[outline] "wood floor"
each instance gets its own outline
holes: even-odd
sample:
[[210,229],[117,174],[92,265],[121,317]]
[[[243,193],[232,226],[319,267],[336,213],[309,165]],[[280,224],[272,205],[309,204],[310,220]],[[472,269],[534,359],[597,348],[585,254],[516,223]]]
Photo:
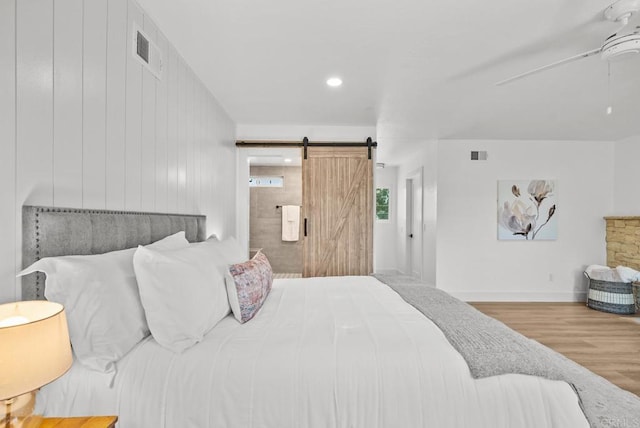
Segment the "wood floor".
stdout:
[[553,349],[621,387],[640,396],[640,313],[633,316],[624,316],[600,312],[586,307],[584,303],[483,303],[470,303],[482,312],[501,321],[516,331]]

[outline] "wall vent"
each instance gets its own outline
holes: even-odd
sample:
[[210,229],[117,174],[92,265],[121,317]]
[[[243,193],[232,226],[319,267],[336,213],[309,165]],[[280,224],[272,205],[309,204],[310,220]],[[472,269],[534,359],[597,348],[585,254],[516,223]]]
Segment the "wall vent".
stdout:
[[137,46],[136,51],[137,55],[146,63],[149,64],[149,41],[141,32],[137,31],[136,46]]
[[471,151],[471,155],[470,159],[473,160],[487,160],[487,151]]
[[162,79],[163,60],[161,52],[157,46],[140,27],[137,23],[134,23],[132,32],[133,36],[133,56],[158,79]]

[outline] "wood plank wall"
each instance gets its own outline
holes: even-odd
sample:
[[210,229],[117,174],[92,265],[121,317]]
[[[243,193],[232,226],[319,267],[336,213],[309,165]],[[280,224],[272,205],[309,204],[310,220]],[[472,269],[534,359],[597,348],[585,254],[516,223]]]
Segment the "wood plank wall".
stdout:
[[14,279],[16,262],[15,239],[16,211],[15,207],[16,195],[16,114],[15,47],[15,0],[0,0],[0,196],[1,200],[0,209],[0,302],[10,300],[15,297]]
[[[0,303],[20,298],[20,288],[14,274],[21,268],[21,205],[29,204],[105,209],[190,213],[202,213],[208,215],[208,229],[222,236],[235,233],[235,125],[213,96],[134,0],[0,0],[0,198]],[[131,55],[134,21],[163,51],[165,67],[159,81]]]

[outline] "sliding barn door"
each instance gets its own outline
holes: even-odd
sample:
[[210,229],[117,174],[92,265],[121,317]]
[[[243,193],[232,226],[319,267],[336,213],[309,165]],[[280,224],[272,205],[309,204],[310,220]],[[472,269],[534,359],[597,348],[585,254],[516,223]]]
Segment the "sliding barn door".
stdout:
[[316,276],[367,275],[372,272],[373,256],[373,241],[372,237],[373,217],[373,177],[372,160],[368,159],[368,151],[366,147],[308,147],[307,152],[307,159],[303,161],[303,221],[306,221],[306,234],[303,247],[303,277]]

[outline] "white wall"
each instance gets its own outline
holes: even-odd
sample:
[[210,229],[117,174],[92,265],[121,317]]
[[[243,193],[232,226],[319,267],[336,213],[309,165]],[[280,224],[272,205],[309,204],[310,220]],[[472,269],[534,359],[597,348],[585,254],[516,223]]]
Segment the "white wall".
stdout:
[[640,155],[640,135],[619,141],[615,143],[615,176],[614,199],[614,215],[628,215],[636,216],[640,215],[640,181],[639,177]]
[[[438,151],[438,187],[437,286],[464,300],[537,300],[560,301],[583,300],[586,283],[581,275],[587,264],[604,264],[606,256],[604,216],[613,213],[614,163],[614,143],[605,142],[499,141],[440,141]],[[496,224],[497,210],[497,181],[501,179],[537,179],[557,179],[558,187],[558,215],[559,235],[556,241],[518,242],[497,240]],[[488,150],[488,161],[470,161],[470,150]]]
[[398,216],[397,207],[397,195],[398,187],[397,182],[398,168],[393,166],[388,166],[384,168],[376,168],[374,174],[375,188],[390,188],[390,194],[389,221],[378,220],[374,220],[374,271],[381,273],[397,273],[397,253],[396,248],[397,220]]
[[337,126],[315,125],[264,125],[238,124],[237,129],[237,140],[266,140],[301,141],[305,136],[311,141],[328,141],[365,142],[369,136],[376,142],[376,126]]
[[[68,0],[56,2],[40,0],[0,0],[0,175],[0,192],[3,202],[0,211],[1,236],[0,243],[0,302],[20,299],[19,283],[14,277],[21,266],[21,208],[23,204],[105,209],[192,213],[202,213],[208,215],[208,231],[224,235],[235,230],[235,125],[163,35],[133,0]],[[135,20],[164,53],[165,68],[162,80],[158,81],[131,56],[132,25]]]

